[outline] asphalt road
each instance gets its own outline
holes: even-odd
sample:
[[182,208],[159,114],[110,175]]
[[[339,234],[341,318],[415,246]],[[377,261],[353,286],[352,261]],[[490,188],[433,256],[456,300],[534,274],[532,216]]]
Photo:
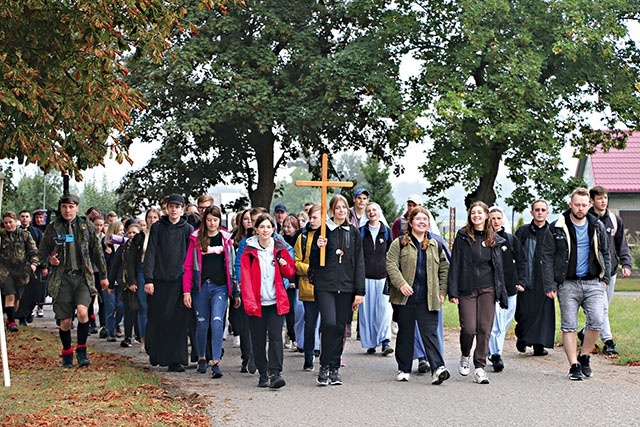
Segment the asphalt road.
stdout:
[[[351,426],[411,426],[415,425],[480,426],[525,426],[542,424],[548,426],[640,426],[640,367],[615,367],[611,360],[599,355],[592,356],[593,378],[578,383],[567,379],[568,365],[562,347],[551,350],[547,357],[533,357],[530,349],[526,355],[516,353],[514,340],[507,340],[504,353],[505,371],[494,374],[489,364],[487,371],[492,384],[482,385],[473,383],[471,376],[463,377],[457,373],[457,363],[459,358],[458,331],[446,332],[445,343],[446,363],[453,377],[440,386],[431,386],[430,375],[419,375],[414,371],[409,382],[398,383],[395,379],[397,367],[393,356],[368,355],[355,338],[348,339],[344,355],[346,366],[341,369],[344,385],[320,387],[315,384],[316,372],[303,372],[303,355],[285,350],[283,375],[287,383],[281,390],[257,388],[258,375],[240,373],[240,350],[232,347],[230,340],[225,342],[225,354],[221,366],[224,376],[215,380],[208,374],[200,374],[189,368],[183,373],[168,373],[165,368],[149,366],[147,358],[136,344],[131,348],[123,348],[117,343],[109,343],[94,336],[89,338],[89,354],[93,348],[126,355],[135,363],[171,381],[186,393],[196,393],[208,400],[212,426],[313,426],[328,425]],[[50,307],[45,307],[45,319],[36,319],[32,325],[55,331]]]

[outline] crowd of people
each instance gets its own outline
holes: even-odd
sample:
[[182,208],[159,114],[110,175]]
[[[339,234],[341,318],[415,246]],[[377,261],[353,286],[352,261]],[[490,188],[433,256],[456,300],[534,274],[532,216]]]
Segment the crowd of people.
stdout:
[[[608,193],[600,185],[589,190],[580,187],[572,193],[568,209],[549,224],[549,204],[539,199],[531,204],[532,221],[511,234],[505,231],[503,209],[477,201],[470,205],[465,226],[458,230],[451,248],[446,244],[419,195],[408,196],[406,212],[389,225],[381,208],[364,188],[354,191],[353,206],[340,193],[330,198],[325,234],[321,234],[321,204],[307,203],[299,213],[290,213],[284,204],[277,204],[272,216],[266,208],[254,207],[237,213],[227,226],[211,195],[202,195],[191,205],[180,194],[169,195],[160,209],[149,208],[142,218],[119,218],[115,212],[103,214],[94,206],[79,214],[80,199],[73,195],[62,196],[54,219],[41,212],[3,212],[0,233],[0,281],[7,328],[12,333],[41,316],[46,294],[50,296],[59,331],[63,367],[81,366],[90,365],[86,339],[92,334],[126,348],[138,343],[152,366],[162,366],[173,372],[183,372],[190,362],[196,364],[198,373],[222,378],[225,339],[241,349],[241,372],[259,373],[258,387],[280,388],[287,384],[282,374],[285,348],[304,353],[303,371],[317,371],[318,386],[342,385],[343,351],[357,311],[357,338],[366,354],[396,355],[398,381],[409,381],[415,362],[419,373],[431,373],[431,383],[438,386],[451,377],[444,358],[442,306],[446,299],[457,306],[460,324],[458,373],[471,376],[477,384],[488,384],[487,361],[497,373],[506,368],[502,355],[507,331],[515,318],[516,349],[523,353],[532,346],[534,356],[545,356],[554,345],[556,296],[559,300],[563,348],[570,366],[569,379],[576,380],[591,377],[590,357],[600,336],[604,355],[618,354],[607,315],[618,270],[624,278],[631,274],[631,259],[621,218],[608,210]],[[581,307],[587,319],[583,329],[576,319]],[[76,320],[76,346],[74,350],[71,331]]]

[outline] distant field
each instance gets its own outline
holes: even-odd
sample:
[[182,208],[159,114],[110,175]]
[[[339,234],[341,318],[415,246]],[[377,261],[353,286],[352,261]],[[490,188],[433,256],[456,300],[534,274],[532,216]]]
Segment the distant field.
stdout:
[[615,291],[625,292],[629,292],[633,291],[640,292],[640,278],[622,278],[618,275],[615,286]]

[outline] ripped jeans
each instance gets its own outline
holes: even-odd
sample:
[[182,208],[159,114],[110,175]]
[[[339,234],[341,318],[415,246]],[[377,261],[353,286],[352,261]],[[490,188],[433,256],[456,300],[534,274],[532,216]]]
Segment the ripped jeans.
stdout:
[[221,360],[224,325],[224,319],[226,312],[228,300],[228,289],[227,285],[219,285],[213,284],[209,279],[202,283],[199,293],[195,288],[192,292],[192,300],[196,315],[197,324],[196,329],[196,336],[198,355],[201,359],[206,356],[206,346],[209,327],[211,328],[211,352],[213,360]]

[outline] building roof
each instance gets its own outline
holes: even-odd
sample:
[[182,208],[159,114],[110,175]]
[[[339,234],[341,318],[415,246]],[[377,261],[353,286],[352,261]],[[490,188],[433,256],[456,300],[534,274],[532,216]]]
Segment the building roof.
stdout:
[[594,184],[603,186],[610,192],[626,193],[633,192],[640,192],[640,131],[635,131],[628,138],[627,145],[624,150],[611,149],[606,154],[602,151],[601,147],[597,147],[595,153],[590,156],[590,165]]

